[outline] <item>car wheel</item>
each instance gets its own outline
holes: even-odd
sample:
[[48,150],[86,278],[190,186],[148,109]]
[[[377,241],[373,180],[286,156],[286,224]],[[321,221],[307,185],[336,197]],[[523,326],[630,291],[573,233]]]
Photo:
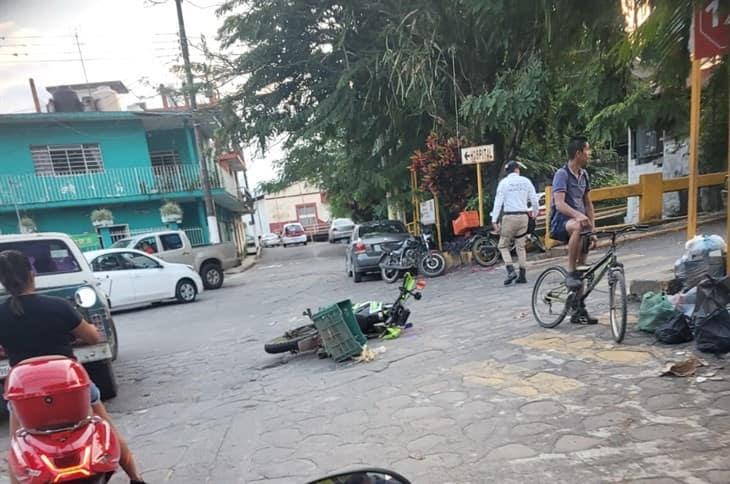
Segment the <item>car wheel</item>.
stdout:
[[345,263],[346,261],[346,273],[348,277],[352,277],[353,276],[353,272],[349,261],[346,257]]
[[105,400],[113,398],[117,396],[118,386],[111,362],[111,360],[105,360],[88,363],[85,366],[90,377],[99,389],[101,394],[101,399]]
[[353,271],[353,279],[355,283],[359,283],[362,281],[363,277],[363,273],[358,271]]
[[205,289],[216,289],[220,288],[223,284],[224,276],[222,268],[218,265],[213,263],[206,263],[202,268],[200,272],[204,285]]
[[181,303],[190,303],[195,301],[197,296],[197,289],[193,281],[189,279],[182,279],[177,284],[175,293],[177,301]]

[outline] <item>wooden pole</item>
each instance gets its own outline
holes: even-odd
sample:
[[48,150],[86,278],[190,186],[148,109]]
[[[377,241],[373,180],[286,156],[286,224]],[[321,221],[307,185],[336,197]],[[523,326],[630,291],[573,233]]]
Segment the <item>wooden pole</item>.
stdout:
[[551,214],[552,206],[551,208],[552,196],[552,186],[546,186],[545,189],[545,227],[544,244],[547,249],[553,248],[553,242],[550,235],[550,222]]
[[485,224],[484,219],[483,192],[482,173],[481,167],[481,163],[476,163],[476,171],[478,194],[478,202],[479,212],[480,226],[484,227]]
[[697,174],[700,119],[701,79],[701,60],[693,57],[691,68],[691,95],[690,118],[689,170],[688,205],[688,215],[687,240],[694,238],[697,230],[697,211],[698,193]]
[[437,234],[438,247],[439,251],[442,251],[442,236],[440,222],[439,199],[437,195],[434,195],[435,214]]

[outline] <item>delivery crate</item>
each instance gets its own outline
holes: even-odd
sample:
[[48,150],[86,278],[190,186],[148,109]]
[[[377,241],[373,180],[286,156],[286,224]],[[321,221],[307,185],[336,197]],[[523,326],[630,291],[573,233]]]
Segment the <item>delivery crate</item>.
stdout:
[[324,348],[331,358],[339,362],[360,354],[362,350],[362,346],[356,339],[349,327],[339,306],[336,304],[321,310],[312,316],[313,323],[317,329]]
[[478,211],[466,211],[460,213],[459,217],[452,222],[454,233],[456,235],[462,235],[470,229],[480,227],[480,219]]
[[353,305],[349,299],[338,302],[337,305],[342,312],[344,319],[356,341],[362,345],[366,344],[367,340],[366,336],[362,332],[353,310]]

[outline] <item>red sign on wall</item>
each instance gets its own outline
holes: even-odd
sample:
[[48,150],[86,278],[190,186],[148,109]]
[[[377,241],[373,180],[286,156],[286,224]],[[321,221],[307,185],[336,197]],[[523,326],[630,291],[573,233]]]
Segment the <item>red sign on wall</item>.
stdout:
[[693,49],[694,55],[697,59],[719,55],[723,55],[730,52],[730,12],[724,3],[719,0],[706,0],[701,2],[699,7],[695,12],[693,20]]

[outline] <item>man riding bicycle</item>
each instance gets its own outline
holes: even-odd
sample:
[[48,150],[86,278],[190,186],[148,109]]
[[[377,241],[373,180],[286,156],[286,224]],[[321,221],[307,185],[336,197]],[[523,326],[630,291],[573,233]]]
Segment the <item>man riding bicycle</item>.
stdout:
[[[553,178],[552,187],[553,192],[551,206],[550,234],[552,238],[568,244],[568,269],[569,273],[566,279],[566,287],[576,290],[582,287],[580,275],[575,269],[580,265],[585,264],[587,251],[582,250],[581,243],[581,233],[594,230],[595,224],[595,218],[593,205],[590,198],[590,180],[586,168],[591,156],[591,149],[586,137],[576,136],[570,139],[567,148],[569,160],[566,165],[557,170]],[[597,319],[588,315],[585,307],[581,307],[571,318],[571,322],[578,324],[597,324]]]

